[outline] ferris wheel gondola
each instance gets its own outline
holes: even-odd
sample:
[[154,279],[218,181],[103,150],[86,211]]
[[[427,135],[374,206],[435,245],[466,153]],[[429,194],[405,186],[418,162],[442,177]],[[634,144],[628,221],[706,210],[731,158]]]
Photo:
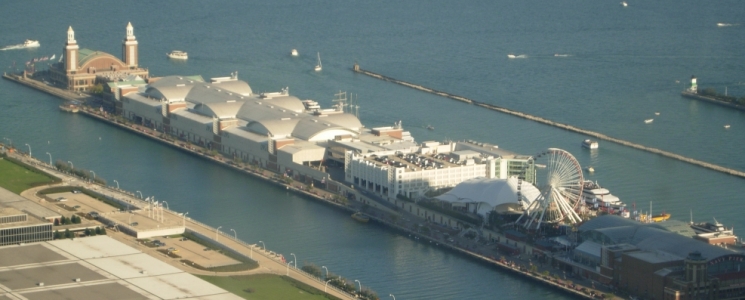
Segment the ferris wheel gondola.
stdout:
[[584,207],[581,198],[583,186],[583,174],[581,166],[575,158],[567,151],[555,148],[549,148],[548,150],[535,156],[536,160],[546,160],[546,166],[545,177],[539,189],[541,193],[538,198],[531,202],[517,222],[523,224],[526,229],[539,229],[542,224],[549,223],[553,224],[560,223],[576,224],[582,221],[580,214]]

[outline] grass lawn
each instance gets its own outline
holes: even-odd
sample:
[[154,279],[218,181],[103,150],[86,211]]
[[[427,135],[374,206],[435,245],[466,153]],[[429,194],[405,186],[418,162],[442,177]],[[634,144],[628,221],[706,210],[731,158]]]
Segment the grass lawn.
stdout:
[[0,159],[0,186],[13,192],[19,194],[23,191],[32,187],[47,183],[52,183],[53,179],[49,177],[30,170],[23,166],[17,164],[5,159]]
[[[228,291],[245,299],[274,300],[326,300],[333,297],[328,297],[322,292],[306,286],[301,290],[295,283],[285,279],[281,276],[269,274],[259,274],[257,275],[229,276],[208,276],[196,275],[199,277]],[[315,291],[307,291],[312,289]]]

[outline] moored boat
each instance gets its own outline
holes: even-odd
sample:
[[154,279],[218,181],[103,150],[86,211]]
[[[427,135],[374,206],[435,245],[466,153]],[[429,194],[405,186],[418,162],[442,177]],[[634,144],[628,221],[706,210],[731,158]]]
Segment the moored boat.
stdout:
[[63,111],[69,112],[71,113],[75,113],[79,112],[79,108],[77,105],[69,103],[66,103],[59,106],[59,108]]
[[663,212],[663,213],[651,216],[651,220],[654,222],[661,222],[665,221],[669,219],[671,215]]
[[357,212],[353,214],[352,213],[352,218],[360,222],[361,222],[365,223],[369,221],[370,218],[362,213],[361,212]]
[[653,119],[647,119],[643,122],[647,124],[654,122],[653,121],[655,120]]
[[586,204],[590,205],[591,208],[599,209],[604,208],[612,208],[615,210],[622,210],[625,208],[625,204],[616,196],[612,195],[608,189],[603,188],[596,182],[587,180],[583,182],[582,198]]
[[187,52],[182,51],[178,50],[174,50],[166,55],[170,58],[175,59],[179,59],[184,60],[188,59],[188,55]]

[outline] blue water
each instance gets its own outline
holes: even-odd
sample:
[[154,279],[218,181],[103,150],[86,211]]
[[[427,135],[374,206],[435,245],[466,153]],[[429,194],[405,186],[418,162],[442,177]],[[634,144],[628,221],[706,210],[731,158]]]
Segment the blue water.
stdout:
[[[0,51],[0,65],[4,69],[36,57],[61,54],[68,26],[73,26],[79,46],[120,55],[127,21],[132,21],[139,44],[140,63],[155,76],[200,74],[206,78],[227,75],[234,70],[258,92],[275,91],[288,85],[292,94],[328,105],[339,89],[359,95],[360,117],[367,127],[389,125],[401,119],[418,141],[475,139],[528,155],[553,146],[572,152],[583,165],[592,165],[597,171],[589,176],[628,203],[671,213],[673,218],[687,221],[691,210],[699,222],[713,217],[731,227],[745,228],[741,210],[745,180],[603,141],[595,153],[579,148],[584,136],[460,103],[352,73],[350,69],[354,61],[369,70],[386,75],[736,169],[745,171],[745,117],[741,112],[679,97],[693,74],[702,86],[744,97],[745,1],[629,1],[629,7],[622,8],[617,1],[450,1],[219,1],[90,2],[8,1],[0,3],[0,46],[19,43],[27,38],[40,40],[40,49]],[[167,201],[170,207],[211,225],[236,230],[240,238],[253,243],[260,241],[288,257],[291,251],[302,262],[316,263],[375,290],[382,296],[392,293],[399,299],[566,299],[565,295],[375,226],[357,224],[345,213],[296,196],[253,179],[85,117],[59,112],[58,99],[3,80],[0,84],[0,134],[22,149],[28,143],[37,158],[71,161],[76,167],[90,169],[113,184]],[[188,62],[168,61],[164,54],[175,49],[189,51]],[[315,73],[316,51],[321,53],[324,69]],[[525,59],[507,59],[508,53],[528,55]],[[719,29],[716,22],[742,24]],[[298,58],[288,56],[293,47],[301,53]],[[652,125],[642,122],[654,117]],[[571,56],[554,57],[555,52]],[[428,123],[437,130],[425,130]]]

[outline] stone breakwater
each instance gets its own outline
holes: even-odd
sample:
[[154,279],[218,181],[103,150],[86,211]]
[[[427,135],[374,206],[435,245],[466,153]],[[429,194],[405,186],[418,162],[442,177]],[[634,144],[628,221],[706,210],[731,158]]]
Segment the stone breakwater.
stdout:
[[576,127],[572,125],[556,122],[540,117],[482,102],[477,101],[419,85],[399,80],[383,75],[361,69],[356,65],[352,71],[375,78],[441,96],[454,100],[474,105],[515,116],[559,128],[569,131],[586,135],[599,139],[616,143],[625,146],[656,154],[681,161],[712,170],[739,177],[745,178],[745,172],[713,164],[656,148],[646,146],[621,139],[612,137],[604,134]]

